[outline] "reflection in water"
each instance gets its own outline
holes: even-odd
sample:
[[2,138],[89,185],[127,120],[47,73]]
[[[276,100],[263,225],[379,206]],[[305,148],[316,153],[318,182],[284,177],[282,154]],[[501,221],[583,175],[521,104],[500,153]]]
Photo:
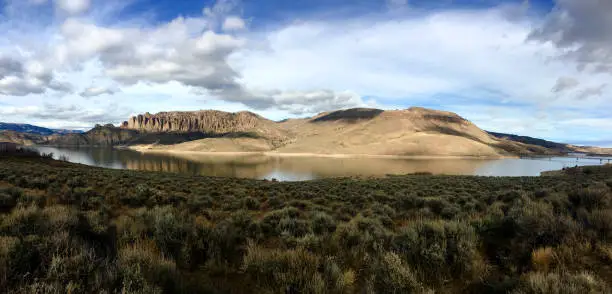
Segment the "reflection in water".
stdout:
[[492,160],[470,159],[392,159],[370,158],[334,158],[312,157],[271,157],[263,155],[202,155],[188,154],[179,156],[144,153],[127,150],[119,150],[107,148],[69,148],[37,147],[41,152],[54,153],[54,157],[67,156],[71,162],[116,169],[126,169],[169,172],[195,175],[263,179],[273,179],[294,181],[333,177],[358,176],[384,176],[388,174],[406,174],[420,172],[430,172],[435,174],[500,176],[538,176],[542,171],[555,170],[574,165],[598,165],[608,161],[598,159],[554,158],[532,159],[506,159]]

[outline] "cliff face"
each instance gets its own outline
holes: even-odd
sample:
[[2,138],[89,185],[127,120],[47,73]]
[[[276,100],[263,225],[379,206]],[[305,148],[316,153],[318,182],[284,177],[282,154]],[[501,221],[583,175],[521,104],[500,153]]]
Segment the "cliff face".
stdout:
[[258,127],[262,121],[267,121],[255,114],[248,112],[229,113],[225,112],[208,110],[209,111],[181,112],[163,112],[155,114],[148,113],[132,117],[127,121],[122,124],[121,128],[126,129],[138,130],[145,132],[203,132],[207,133],[220,134],[236,132],[248,132]]

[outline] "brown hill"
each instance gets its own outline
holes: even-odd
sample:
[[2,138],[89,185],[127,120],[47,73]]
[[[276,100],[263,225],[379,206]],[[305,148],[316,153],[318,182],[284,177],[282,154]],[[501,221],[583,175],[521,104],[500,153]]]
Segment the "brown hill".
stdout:
[[351,109],[322,114],[310,119],[288,121],[279,125],[293,133],[299,134],[290,144],[278,149],[277,152],[298,153],[359,154],[390,155],[470,156],[499,156],[507,153],[494,145],[499,142],[468,121],[453,113],[414,107],[406,110],[386,111],[375,109]]
[[220,133],[240,131],[257,134],[250,138],[206,138],[180,144],[170,145],[139,146],[134,148],[141,150],[214,152],[241,152],[264,151],[280,153],[395,155],[414,156],[482,156],[491,157],[522,153],[547,153],[547,149],[493,137],[467,120],[454,113],[414,107],[406,110],[384,111],[379,109],[357,108],[323,113],[311,118],[285,120],[281,122],[274,122],[248,112],[234,114],[215,111],[183,112],[162,113],[153,115],[149,114],[134,117],[124,123],[123,128],[157,131],[169,128],[176,131],[195,130]]
[[164,112],[134,116],[117,128],[111,125],[99,126],[83,134],[52,135],[48,137],[11,133],[0,133],[0,140],[16,142],[22,144],[47,144],[65,146],[108,146],[125,145],[137,150],[211,152],[266,152],[300,154],[396,155],[409,156],[462,156],[491,157],[524,154],[559,154],[559,148],[548,148],[542,144],[533,144],[523,140],[513,140],[509,137],[497,137],[482,130],[469,121],[454,113],[415,107],[409,109],[385,111],[379,109],[359,108],[327,112],[306,119],[289,119],[277,123],[250,112],[230,113],[212,110],[185,112]]

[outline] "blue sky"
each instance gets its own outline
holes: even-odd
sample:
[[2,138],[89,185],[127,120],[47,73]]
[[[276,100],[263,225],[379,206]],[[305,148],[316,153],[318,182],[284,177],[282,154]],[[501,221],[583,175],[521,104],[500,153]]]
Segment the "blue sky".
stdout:
[[607,21],[612,2],[589,0],[388,0],[381,1],[299,0],[294,1],[272,0],[158,1],[138,0],[0,0],[0,121],[36,124],[49,127],[86,129],[97,123],[118,123],[136,113],[176,110],[217,109],[227,111],[251,110],[272,119],[309,116],[319,112],[352,107],[371,107],[397,109],[419,106],[456,112],[487,130],[520,134],[571,143],[610,146],[612,142],[611,93],[608,82],[612,73],[612,22]]

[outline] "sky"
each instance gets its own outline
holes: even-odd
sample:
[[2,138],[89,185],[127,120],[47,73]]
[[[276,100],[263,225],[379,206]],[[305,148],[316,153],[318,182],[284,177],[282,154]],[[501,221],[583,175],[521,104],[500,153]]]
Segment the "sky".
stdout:
[[319,0],[182,0],[0,0],[0,121],[32,124],[55,128],[87,129],[97,124],[120,123],[136,113],[212,109],[234,112],[248,110],[273,120],[310,116],[320,112],[355,107],[372,107],[392,110],[418,106],[455,112],[486,130],[537,137],[566,143],[612,147],[612,87],[609,83],[612,71],[612,0]]

